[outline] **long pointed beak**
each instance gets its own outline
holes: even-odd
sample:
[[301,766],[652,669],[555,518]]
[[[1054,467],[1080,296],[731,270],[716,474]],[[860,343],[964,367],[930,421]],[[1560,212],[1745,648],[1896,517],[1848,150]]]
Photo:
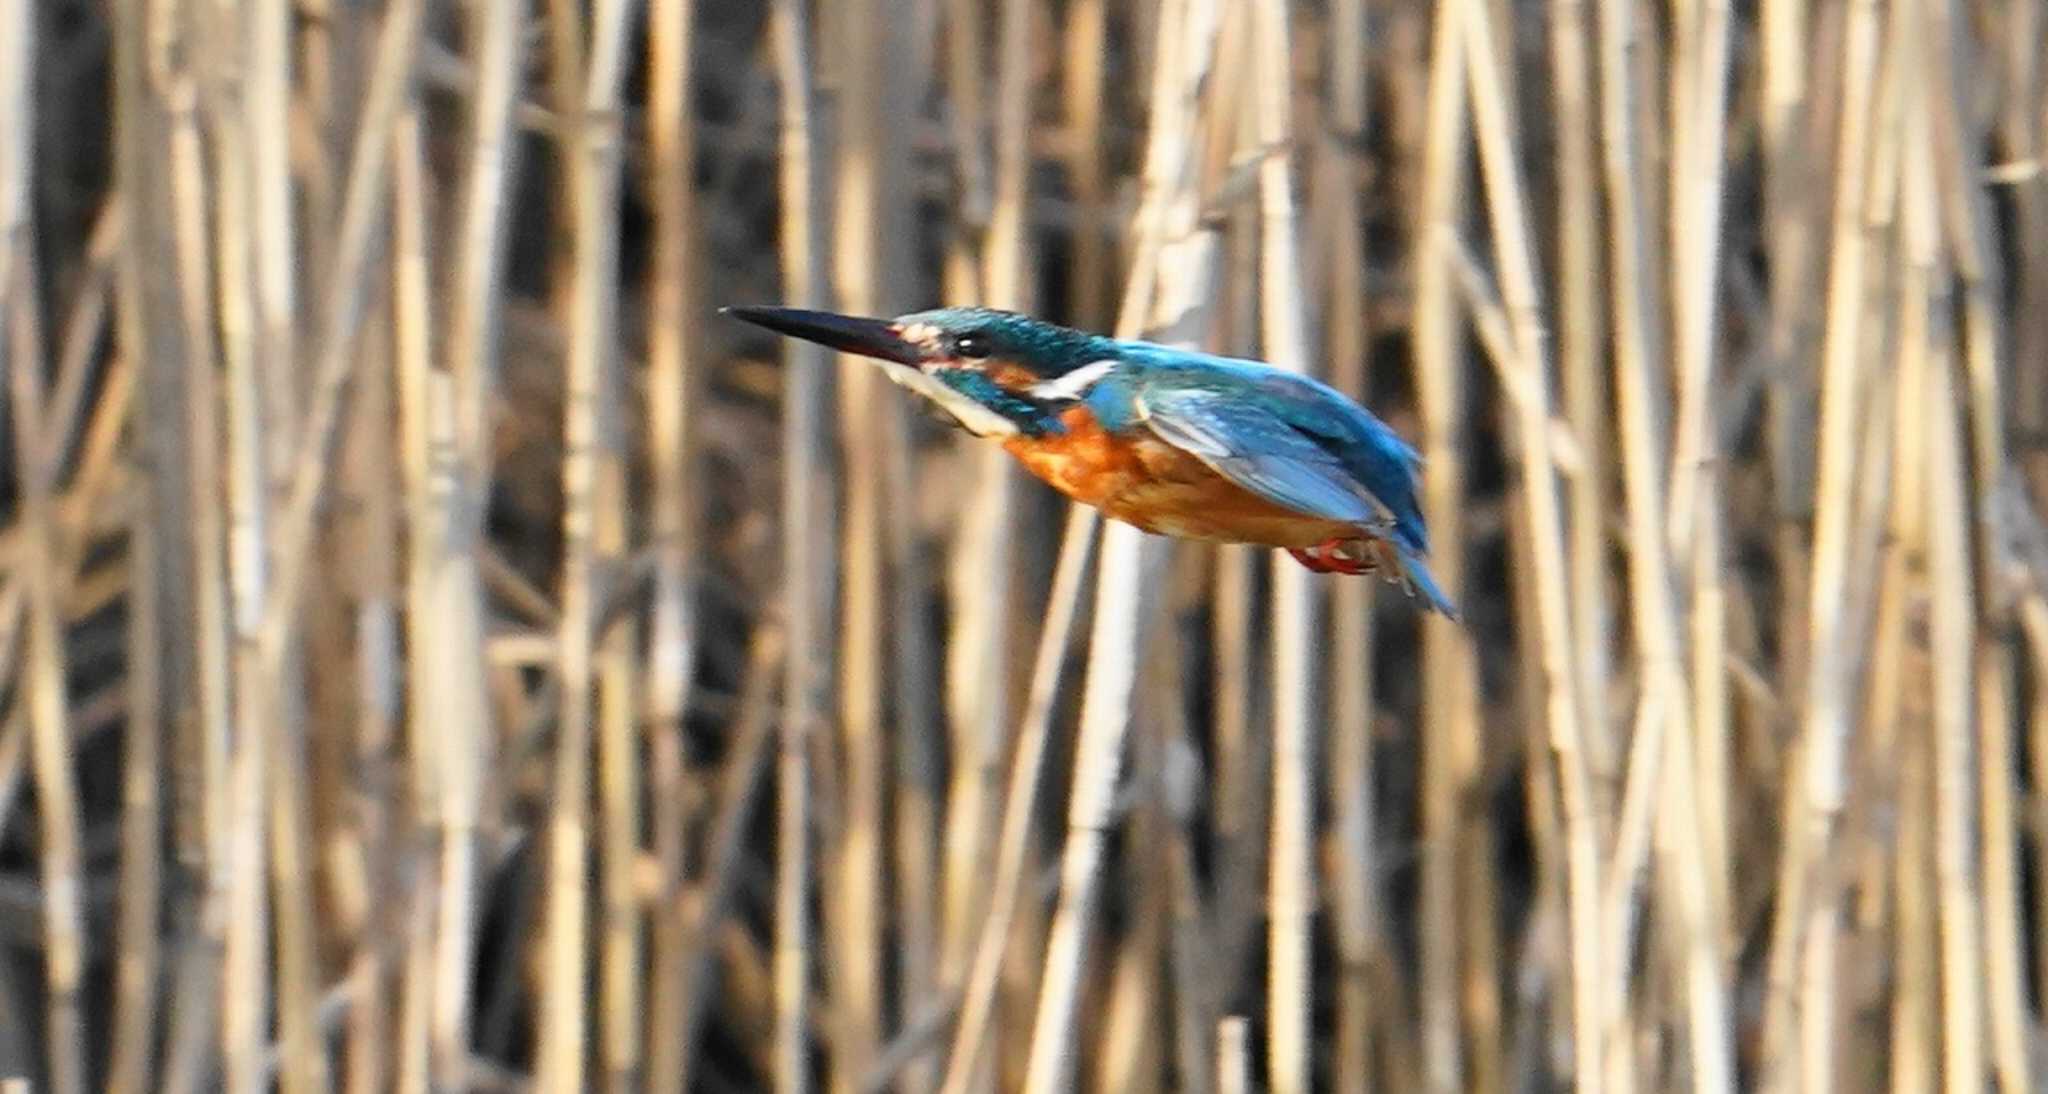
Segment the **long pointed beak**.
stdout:
[[726,314],[777,333],[802,339],[848,353],[914,366],[921,360],[920,348],[900,338],[891,323],[883,320],[794,308],[763,306],[736,306],[720,309]]

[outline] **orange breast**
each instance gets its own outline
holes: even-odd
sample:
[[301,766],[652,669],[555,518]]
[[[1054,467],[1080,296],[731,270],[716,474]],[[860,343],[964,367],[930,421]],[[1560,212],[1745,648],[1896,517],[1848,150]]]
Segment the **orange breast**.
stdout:
[[1003,445],[1031,472],[1067,496],[1149,532],[1191,539],[1285,547],[1311,546],[1357,532],[1349,525],[1306,516],[1273,504],[1222,477],[1197,458],[1150,436],[1118,437],[1106,432],[1085,407],[1072,407],[1061,414],[1066,433],[1038,438],[1012,436]]

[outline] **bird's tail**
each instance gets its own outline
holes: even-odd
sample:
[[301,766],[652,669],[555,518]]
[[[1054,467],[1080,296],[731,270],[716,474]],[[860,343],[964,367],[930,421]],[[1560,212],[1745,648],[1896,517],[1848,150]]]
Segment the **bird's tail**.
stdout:
[[1460,621],[1460,615],[1457,608],[1438,585],[1423,558],[1417,553],[1403,546],[1396,546],[1401,580],[1412,593],[1419,593],[1431,608],[1454,622]]

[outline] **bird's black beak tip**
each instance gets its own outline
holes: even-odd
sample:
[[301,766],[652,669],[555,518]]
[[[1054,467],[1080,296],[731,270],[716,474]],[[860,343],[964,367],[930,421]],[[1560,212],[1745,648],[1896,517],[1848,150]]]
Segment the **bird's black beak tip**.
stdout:
[[718,308],[719,315],[729,316],[756,325],[766,325],[774,313],[783,309],[752,305],[729,305]]
[[918,348],[904,341],[888,321],[790,307],[741,305],[720,307],[721,313],[786,336],[798,338],[852,354],[909,364],[915,364],[921,356]]

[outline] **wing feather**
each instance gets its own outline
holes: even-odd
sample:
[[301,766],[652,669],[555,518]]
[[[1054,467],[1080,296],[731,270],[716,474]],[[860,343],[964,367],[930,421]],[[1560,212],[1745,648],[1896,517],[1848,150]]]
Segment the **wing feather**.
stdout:
[[1139,392],[1135,401],[1139,417],[1161,440],[1193,455],[1232,482],[1277,505],[1317,518],[1356,524],[1374,523],[1387,519],[1387,508],[1355,479],[1339,458],[1275,414],[1251,402],[1197,387],[1157,387]]

